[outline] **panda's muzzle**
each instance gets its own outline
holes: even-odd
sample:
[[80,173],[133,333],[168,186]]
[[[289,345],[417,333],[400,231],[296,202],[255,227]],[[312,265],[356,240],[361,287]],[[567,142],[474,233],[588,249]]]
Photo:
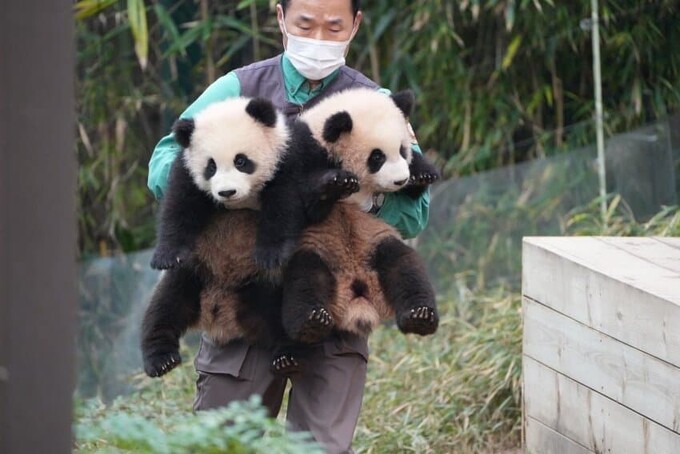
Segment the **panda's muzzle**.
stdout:
[[394,185],[399,186],[403,186],[408,181],[408,177],[407,179],[400,180],[398,181],[394,181]]
[[232,196],[236,194],[237,191],[235,190],[222,190],[224,191],[219,191],[218,194],[222,197],[227,199],[232,197]]

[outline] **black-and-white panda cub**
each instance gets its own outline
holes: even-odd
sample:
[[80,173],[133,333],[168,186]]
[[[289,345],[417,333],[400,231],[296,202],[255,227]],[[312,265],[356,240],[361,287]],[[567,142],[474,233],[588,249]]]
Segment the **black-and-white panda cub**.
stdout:
[[166,270],[155,289],[144,317],[142,331],[142,351],[145,371],[151,376],[160,376],[180,363],[179,338],[189,327],[197,326],[218,342],[226,342],[234,338],[243,337],[274,340],[281,336],[280,321],[281,286],[276,274],[262,271],[253,261],[254,237],[258,220],[259,195],[266,182],[272,179],[287,150],[290,132],[283,115],[266,99],[235,98],[213,104],[192,119],[179,119],[173,127],[176,140],[183,149],[173,163],[158,223],[158,242],[151,266]]
[[[306,206],[307,221],[315,214],[314,222],[308,222],[300,238],[282,237],[281,233],[295,232],[295,228],[270,228],[265,221],[259,224],[258,247],[265,246],[265,259],[275,258],[273,240],[289,241],[294,251],[284,268],[282,314],[282,322],[286,333],[291,339],[305,343],[320,341],[333,330],[350,332],[366,337],[381,320],[395,317],[401,332],[431,335],[438,327],[435,294],[421,259],[413,249],[404,244],[395,229],[368,213],[375,193],[402,192],[415,199],[439,176],[438,171],[419,154],[411,152],[412,137],[407,121],[414,104],[414,95],[409,91],[398,93],[390,97],[373,90],[353,89],[328,97],[304,113],[293,126],[291,150],[279,172],[284,175],[296,175],[312,189],[315,181],[327,181],[328,160],[357,176],[360,190],[342,199],[325,211]],[[296,218],[290,212],[283,178],[275,178],[282,189],[263,194],[262,210],[268,216],[280,209],[282,223]],[[304,349],[296,349],[293,359],[282,354],[273,361],[273,368],[280,373],[293,373],[299,368],[297,363],[304,355]],[[287,246],[282,257],[287,257]]]

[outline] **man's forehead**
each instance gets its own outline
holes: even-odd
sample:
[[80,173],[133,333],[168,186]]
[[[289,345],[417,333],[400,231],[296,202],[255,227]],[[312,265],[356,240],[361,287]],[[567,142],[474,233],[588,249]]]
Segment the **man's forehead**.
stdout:
[[287,0],[286,15],[294,16],[298,19],[308,21],[342,21],[353,17],[352,0]]
[[321,17],[318,17],[315,15],[302,12],[298,14],[293,13],[293,18],[302,22],[316,22],[321,21],[332,24],[341,24],[345,21],[342,17],[325,14]]

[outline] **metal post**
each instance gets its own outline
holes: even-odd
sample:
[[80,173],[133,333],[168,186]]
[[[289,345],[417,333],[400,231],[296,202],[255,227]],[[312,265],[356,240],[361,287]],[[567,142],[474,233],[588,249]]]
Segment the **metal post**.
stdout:
[[603,128],[603,114],[600,48],[598,0],[592,0],[592,6],[591,18],[592,22],[592,38],[595,103],[595,112],[599,176],[601,216],[603,224],[606,228],[606,178],[605,155],[605,148]]

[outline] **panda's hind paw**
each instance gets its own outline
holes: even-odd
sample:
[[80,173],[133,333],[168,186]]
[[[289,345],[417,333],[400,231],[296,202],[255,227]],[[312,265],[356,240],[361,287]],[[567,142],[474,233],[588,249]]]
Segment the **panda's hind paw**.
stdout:
[[303,323],[296,337],[299,341],[310,343],[317,342],[325,338],[331,331],[334,325],[333,317],[324,307],[319,307],[312,310],[309,314],[307,318]]
[[147,375],[152,378],[161,377],[176,367],[181,363],[181,357],[179,352],[169,352],[171,353],[155,354],[144,358],[144,370]]
[[402,313],[398,318],[398,328],[404,333],[412,333],[422,335],[429,335],[434,333],[437,329],[439,321],[438,315],[436,309],[428,306],[416,306]]
[[182,265],[189,261],[191,257],[191,251],[187,249],[183,249],[178,251],[168,250],[165,248],[157,247],[151,260],[150,264],[151,268],[155,269],[164,270],[171,269],[177,266]]
[[272,361],[270,369],[273,374],[279,376],[288,376],[294,374],[300,370],[300,366],[298,361],[291,354],[283,353],[276,356]]
[[257,245],[255,250],[254,257],[255,262],[260,268],[270,270],[282,266],[290,257],[293,253],[296,246],[296,241],[287,239],[280,245]]

